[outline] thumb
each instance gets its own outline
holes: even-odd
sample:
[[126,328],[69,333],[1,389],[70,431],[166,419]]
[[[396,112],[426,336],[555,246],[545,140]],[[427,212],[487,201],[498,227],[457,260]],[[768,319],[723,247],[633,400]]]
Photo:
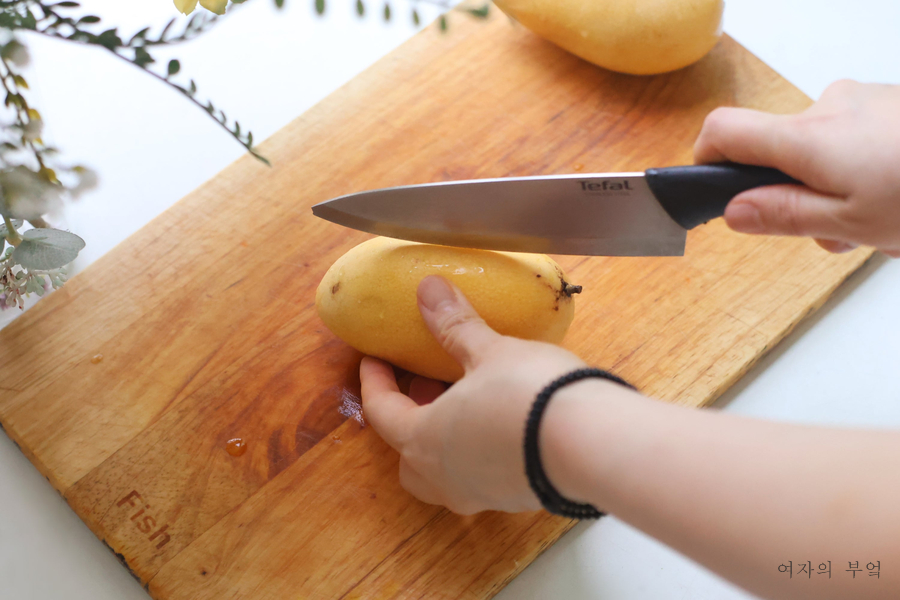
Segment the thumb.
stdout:
[[440,276],[428,276],[420,282],[418,289],[418,302],[420,311],[427,326],[441,346],[466,370],[473,368],[487,353],[487,348],[500,338],[499,334],[492,330],[481,318],[460,291]]
[[779,185],[753,189],[738,195],[727,205],[724,216],[729,227],[741,233],[813,237],[841,241],[852,241],[845,239],[847,228],[839,216],[847,201],[836,197],[823,195],[803,186],[795,185]]

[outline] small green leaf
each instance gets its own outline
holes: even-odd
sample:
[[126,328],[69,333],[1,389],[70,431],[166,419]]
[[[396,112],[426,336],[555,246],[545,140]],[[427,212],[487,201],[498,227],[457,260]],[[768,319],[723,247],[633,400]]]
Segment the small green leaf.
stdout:
[[73,261],[85,244],[84,240],[78,236],[69,232],[46,228],[28,230],[22,235],[23,239],[13,254],[13,260],[21,266],[31,270],[48,270],[62,267]]
[[147,50],[142,47],[136,47],[134,51],[135,55],[134,64],[141,68],[146,68],[146,64],[147,65],[156,61],[152,57]]
[[283,8],[284,4],[284,0],[275,0],[275,3],[276,7],[280,9]]
[[325,0],[315,0],[315,10],[318,15],[323,15],[326,9]]
[[192,78],[190,81],[190,96],[194,96],[196,94],[197,90],[197,86],[194,80]]
[[134,44],[135,41],[139,39],[144,40],[146,36],[150,29],[149,27],[145,27],[145,28],[139,31],[135,34],[131,38],[128,43],[129,46]]
[[412,11],[412,19],[413,23],[415,26],[419,26],[421,21],[420,22],[420,17],[418,12],[415,8]]
[[271,167],[271,162],[264,156],[260,154],[255,150],[251,148],[248,148],[249,153],[253,156],[258,160],[267,166]]
[[35,30],[37,26],[37,19],[30,9],[26,9],[25,15],[22,18],[22,27],[26,29]]
[[77,2],[71,1],[65,1],[52,5],[52,7],[72,8],[76,8],[81,5]]
[[164,41],[169,30],[175,22],[177,20],[173,18],[166,25],[161,32],[158,41]]
[[103,31],[100,35],[96,37],[96,43],[105,47],[110,50],[113,50],[124,45],[123,42],[117,33],[117,28],[113,28],[108,30]]
[[45,166],[40,169],[39,174],[42,177],[47,181],[51,183],[59,183],[57,175],[54,169]]
[[446,32],[448,28],[447,18],[446,15],[441,15],[439,18],[439,27],[442,32]]
[[201,21],[204,17],[204,12],[195,12],[190,18],[186,27],[184,31],[192,31],[197,29],[197,25],[199,21]]
[[470,14],[478,18],[486,18],[489,14],[490,9],[489,4],[486,4],[481,7],[477,8],[468,8],[464,10]]
[[356,11],[359,17],[363,17],[365,14],[365,6],[362,0],[357,0],[356,5]]
[[17,74],[13,74],[13,78],[17,86],[22,88],[25,89],[29,89],[29,87],[25,79],[21,76]]
[[91,24],[98,23],[102,20],[99,17],[92,15],[88,15],[81,18],[76,22],[79,24]]
[[[26,47],[16,39],[12,39],[4,45],[0,45],[0,55],[3,59],[23,66],[27,61],[28,52]],[[14,28],[19,28],[19,26],[15,24]]]
[[383,12],[385,21],[390,21],[391,17],[391,8],[389,3],[385,3]]
[[177,59],[173,59],[169,61],[167,69],[168,76],[172,76],[176,74],[180,71],[180,63]]
[[[0,219],[0,238],[5,238],[9,233],[8,229],[5,223]],[[24,222],[19,219],[11,219],[13,227],[17,229],[22,226]]]

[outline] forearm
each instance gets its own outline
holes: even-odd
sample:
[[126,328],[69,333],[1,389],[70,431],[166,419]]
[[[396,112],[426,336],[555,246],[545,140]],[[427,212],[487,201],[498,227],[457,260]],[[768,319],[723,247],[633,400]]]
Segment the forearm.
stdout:
[[[897,597],[900,592],[900,573],[888,568],[877,579],[844,571],[848,561],[881,561],[882,566],[900,564],[900,512],[900,435],[884,432],[843,431],[763,422],[714,412],[685,409],[642,398],[606,382],[586,382],[561,391],[548,408],[542,428],[542,452],[549,476],[563,493],[594,504],[650,534],[724,576],[761,595],[776,598]],[[779,564],[787,562],[832,562],[832,575],[797,581],[778,571]]]

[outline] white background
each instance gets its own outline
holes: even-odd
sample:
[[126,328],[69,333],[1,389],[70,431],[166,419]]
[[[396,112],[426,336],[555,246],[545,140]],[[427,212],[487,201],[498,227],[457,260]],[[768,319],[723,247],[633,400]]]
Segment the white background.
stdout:
[[[102,186],[55,221],[83,236],[88,244],[76,266],[84,267],[239,156],[242,150],[197,109],[136,70],[97,51],[30,37],[33,61],[29,77],[34,105],[40,109],[48,126],[44,138],[100,172]],[[371,17],[360,22],[352,16],[352,0],[331,0],[327,19],[312,17],[312,0],[285,0],[289,8],[277,14],[268,0],[255,0],[201,40],[177,49],[183,72],[195,78],[201,89],[262,140],[415,33],[401,0],[394,2],[395,21],[388,26]],[[900,264],[878,258],[850,280],[817,315],[800,327],[716,404],[722,410],[780,420],[853,426],[900,427],[900,378],[894,377],[900,357],[900,310]],[[0,599],[146,600],[148,596],[6,437],[0,433]],[[844,77],[900,84],[900,3],[890,0],[727,0],[724,29],[814,99],[830,81]],[[746,594],[615,519],[610,519],[580,525],[540,558],[498,596],[502,600],[547,598],[590,599],[748,599]],[[83,3],[127,32],[164,21],[175,12],[168,0],[91,0]],[[773,556],[773,568],[791,557]]]

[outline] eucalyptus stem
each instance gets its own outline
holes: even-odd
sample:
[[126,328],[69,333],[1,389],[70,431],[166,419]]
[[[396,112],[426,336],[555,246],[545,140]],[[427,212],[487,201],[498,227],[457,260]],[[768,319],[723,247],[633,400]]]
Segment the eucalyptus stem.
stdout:
[[[24,132],[25,125],[33,120],[33,115],[38,113],[29,108],[25,102],[15,78],[15,74],[11,66],[5,58],[0,57],[0,62],[5,70],[5,72],[0,72],[0,83],[8,96],[23,100],[12,102],[16,110],[18,125],[23,128],[22,142],[30,149],[40,168],[40,171],[46,175],[54,175],[50,179],[56,178],[54,172],[46,166],[42,156],[42,150],[37,147],[33,140],[26,139]],[[7,83],[7,79],[11,80],[12,87]]]
[[6,239],[12,246],[17,247],[20,245],[23,239],[14,226],[11,220],[8,216],[4,214],[3,219],[7,230],[7,234]]

